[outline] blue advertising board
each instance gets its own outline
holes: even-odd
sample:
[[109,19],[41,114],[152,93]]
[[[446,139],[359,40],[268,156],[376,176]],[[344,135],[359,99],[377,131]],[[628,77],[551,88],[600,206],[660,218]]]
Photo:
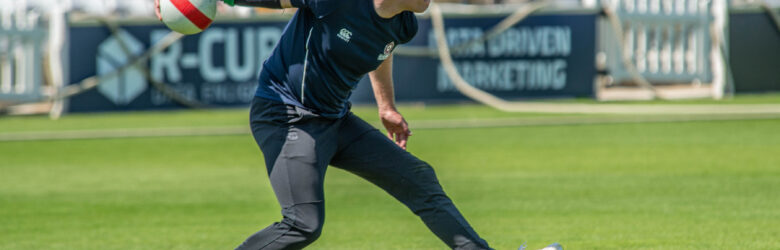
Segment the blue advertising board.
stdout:
[[[595,73],[596,14],[542,14],[531,16],[492,39],[452,54],[456,67],[463,78],[471,85],[500,97],[509,99],[528,98],[548,98],[594,96],[593,81]],[[397,100],[420,102],[462,101],[468,99],[456,90],[441,66],[438,58],[397,56],[394,59],[394,78]],[[447,41],[450,46],[456,46],[480,37],[505,17],[454,17],[445,19]],[[430,19],[421,19],[418,35],[407,45],[434,48],[436,43]],[[359,84],[353,96],[353,102],[372,102],[370,84],[364,79],[364,83]]]
[[[68,111],[76,112],[163,109],[183,107],[152,87],[143,72],[147,69],[153,79],[164,82],[178,95],[213,107],[248,106],[257,85],[256,78],[263,61],[269,56],[280,36],[286,20],[254,20],[238,22],[217,22],[201,34],[185,37],[161,53],[153,55],[144,66],[125,70],[119,77],[102,82],[98,87],[71,98]],[[456,66],[466,80],[475,86],[504,98],[593,96],[592,84],[595,74],[595,14],[543,14],[532,16],[493,39],[453,54]],[[116,36],[112,36],[108,28],[98,25],[75,25],[70,28],[70,70],[71,82],[77,82],[90,76],[105,74],[113,71],[144,52],[169,32],[162,24],[124,24]],[[394,56],[394,76],[397,101],[434,102],[467,100],[452,85],[445,75],[437,58]],[[505,17],[503,16],[484,17],[454,17],[445,19],[448,44],[456,45],[480,36]],[[420,18],[419,34],[408,45],[435,48],[430,19]],[[355,103],[374,102],[371,88],[366,77],[358,86],[350,99]]]
[[[259,21],[254,22],[216,23],[201,34],[185,37],[160,53],[153,55],[145,65],[154,79],[165,83],[180,96],[212,106],[246,106],[251,100],[257,85],[256,78],[263,60],[269,56],[280,36],[286,21]],[[71,82],[77,82],[90,76],[106,74],[124,65],[132,58],[141,54],[170,32],[164,25],[123,25],[117,36],[112,36],[108,28],[101,26],[74,26],[70,28],[70,70]],[[95,88],[71,98],[69,104],[69,112],[128,110],[165,109],[182,107],[151,86],[140,68],[132,68],[125,71],[118,77],[102,83]],[[122,48],[123,44],[133,55],[128,55]]]
[[729,50],[731,71],[735,84],[735,92],[740,93],[755,93],[775,91],[780,91],[780,74],[778,70],[780,66],[780,27],[776,27],[771,17],[765,11],[757,9],[745,9],[732,12],[729,17]]

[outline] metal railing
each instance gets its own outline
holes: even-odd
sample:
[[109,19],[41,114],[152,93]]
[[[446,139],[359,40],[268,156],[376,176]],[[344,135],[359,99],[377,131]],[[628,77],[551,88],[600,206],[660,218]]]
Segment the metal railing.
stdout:
[[[623,30],[619,33],[623,34],[622,39],[614,39],[614,31],[607,20],[601,20],[599,24],[600,52],[599,65],[605,68],[613,79],[614,84],[633,80],[631,74],[621,60],[622,56],[628,56],[639,74],[653,84],[676,83],[713,83],[713,65],[711,53],[714,45],[711,30],[715,21],[713,10],[713,1],[709,0],[601,0],[600,4],[606,8],[611,8],[619,16]],[[616,43],[623,40],[622,46]]]
[[46,28],[39,25],[40,15],[34,12],[29,12],[24,8],[2,8],[0,14],[0,101],[19,102],[33,101],[41,98],[42,92],[43,75],[41,69],[43,42],[46,35]]

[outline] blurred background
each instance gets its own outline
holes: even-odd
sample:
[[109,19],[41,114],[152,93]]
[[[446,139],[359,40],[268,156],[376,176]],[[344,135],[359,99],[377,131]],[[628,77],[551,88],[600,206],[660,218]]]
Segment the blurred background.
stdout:
[[[153,10],[153,3],[150,1],[128,1],[108,0],[104,1],[82,0],[36,0],[16,1],[6,0],[3,5],[3,9],[12,8],[19,8],[11,6],[21,5],[31,9],[36,9],[40,11],[45,11],[58,5],[70,12],[98,15],[111,15],[127,17],[132,16],[136,16],[149,17],[154,15]],[[476,0],[470,1],[442,0],[437,3],[452,3],[482,5],[496,4],[523,3],[531,2],[534,0]],[[220,9],[220,14],[229,15],[247,16],[257,13],[275,12],[279,10],[260,9],[230,8],[223,6]],[[588,7],[597,4],[598,0],[554,0],[555,4]],[[730,3],[735,6],[753,5],[765,2],[772,6],[776,6],[780,5],[780,1],[774,0],[731,0]]]
[[[475,1],[441,1],[446,28],[445,33],[457,68],[469,84],[504,99],[587,98],[604,101],[623,100],[722,98],[741,92],[779,91],[775,69],[780,67],[777,11],[780,1],[724,0],[620,0]],[[4,0],[0,6],[0,49],[0,111],[7,113],[51,113],[53,118],[69,112],[166,109],[176,108],[246,106],[250,99],[255,77],[293,11],[237,7],[233,9],[219,2],[217,20],[211,29],[197,35],[184,37],[172,35],[161,44],[168,31],[154,16],[152,1],[24,0],[16,1]],[[420,14],[420,34],[410,43],[399,48],[396,73],[398,98],[401,102],[443,103],[469,100],[468,94],[459,92],[439,61],[431,12]],[[370,84],[360,84],[353,97],[353,103],[372,103]]]
[[[395,99],[414,132],[408,151],[433,165],[444,188],[475,228],[495,249],[516,249],[525,241],[532,250],[560,241],[566,249],[780,249],[780,117],[780,0],[436,0],[441,10],[418,14],[419,32],[413,40],[394,49]],[[219,1],[216,21],[202,33],[185,36],[172,32],[154,16],[152,0],[0,0],[0,249],[231,249],[252,233],[279,219],[279,209],[267,179],[261,154],[248,130],[248,107],[257,86],[256,77],[295,10],[273,10],[226,6]],[[327,218],[323,235],[310,249],[442,249],[442,245],[412,213],[381,190],[347,172],[331,167],[326,178]],[[370,84],[364,78],[351,97],[353,112],[381,130]]]

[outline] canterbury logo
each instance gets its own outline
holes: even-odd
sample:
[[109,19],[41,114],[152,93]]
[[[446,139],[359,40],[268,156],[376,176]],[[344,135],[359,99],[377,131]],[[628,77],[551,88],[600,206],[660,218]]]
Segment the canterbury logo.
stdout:
[[351,32],[345,28],[342,28],[339,32],[337,36],[341,39],[345,41],[345,42],[349,42],[351,38],[352,34],[352,32]]

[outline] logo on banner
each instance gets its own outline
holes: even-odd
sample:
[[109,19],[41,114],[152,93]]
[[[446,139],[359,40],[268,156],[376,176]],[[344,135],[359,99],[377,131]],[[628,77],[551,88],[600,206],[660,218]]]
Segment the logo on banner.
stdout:
[[[120,69],[128,63],[134,58],[141,55],[144,51],[144,45],[137,39],[129,33],[121,29],[116,35],[107,39],[98,46],[98,51],[96,61],[98,75],[106,75]],[[101,81],[97,88],[99,92],[116,105],[125,106],[134,100],[146,90],[148,84],[141,69],[137,65],[121,71],[116,77],[109,78]]]

